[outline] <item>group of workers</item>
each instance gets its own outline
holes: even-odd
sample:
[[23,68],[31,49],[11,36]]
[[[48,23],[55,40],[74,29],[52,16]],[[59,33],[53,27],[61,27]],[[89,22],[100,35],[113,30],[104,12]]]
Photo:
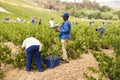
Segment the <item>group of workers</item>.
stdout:
[[[41,56],[40,56],[42,48],[42,45],[40,41],[33,37],[29,37],[27,38],[23,41],[22,48],[26,50],[26,71],[29,72],[31,71],[31,67],[32,61],[33,56],[35,56],[35,58],[37,66],[39,72],[42,72],[43,70]],[[59,33],[59,38],[61,42],[62,46],[62,56],[61,60],[65,62],[65,63],[69,63],[69,61],[66,49],[67,45],[67,43],[71,37],[70,33],[71,29],[71,24],[69,20],[67,19],[69,19],[69,15],[68,13],[64,13],[62,16],[63,20],[64,21],[60,27],[58,26],[60,25],[56,25],[57,27],[56,26],[55,31]],[[106,30],[104,26],[104,23],[102,23],[102,27],[100,27],[100,26],[96,28],[96,31],[100,32],[99,38],[101,39],[104,34],[105,34]],[[53,17],[52,19],[51,17],[51,20],[49,22],[50,26],[53,27],[54,27]]]
[[[29,72],[31,71],[31,67],[32,61],[33,56],[35,56],[35,58],[37,66],[39,72],[42,72],[43,70],[41,57],[40,56],[42,48],[42,45],[40,41],[33,37],[29,37],[27,38],[23,41],[22,48],[26,50],[26,71]],[[66,63],[69,63],[69,61],[66,49],[67,43],[71,36],[70,37],[71,25],[69,19],[68,21],[69,17],[69,14],[68,13],[64,13],[62,16],[64,22],[63,22],[61,26],[56,28],[55,31],[59,33],[59,38],[62,44],[62,53],[63,51],[62,55],[62,59],[60,59]],[[59,26],[58,24],[57,26]]]

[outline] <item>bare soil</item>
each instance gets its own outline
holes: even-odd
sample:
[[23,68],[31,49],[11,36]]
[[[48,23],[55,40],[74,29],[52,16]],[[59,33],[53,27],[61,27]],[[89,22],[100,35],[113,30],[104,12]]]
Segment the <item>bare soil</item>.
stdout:
[[[99,74],[97,73],[93,73],[92,71],[88,70],[88,67],[95,67],[93,68],[98,69],[98,64],[97,62],[91,53],[83,53],[83,54],[79,56],[81,57],[75,60],[70,60],[70,62],[68,63],[62,63],[58,66],[54,68],[50,69],[48,68],[46,69],[42,72],[38,72],[37,70],[33,70],[30,72],[29,73],[24,70],[26,69],[21,69],[15,68],[10,65],[6,65],[8,66],[1,68],[4,69],[5,69],[5,78],[4,76],[3,80],[87,80],[83,74],[83,73],[87,73],[87,74],[92,76],[96,78],[97,80],[99,76]],[[16,52],[18,52],[20,50],[19,47],[16,46],[12,43],[8,42],[4,44],[6,45],[12,49],[13,53]],[[113,50],[111,49],[102,49],[103,52],[110,56],[113,56]],[[107,78],[103,78],[103,80],[110,80]]]
[[[5,77],[2,79],[7,80],[86,80],[86,79],[83,74],[85,72],[86,74],[87,72],[89,76],[90,75],[94,76],[97,79],[99,75],[98,73],[94,73],[89,70],[88,71],[88,67],[92,67],[91,66],[97,69],[99,67],[97,66],[98,64],[94,58],[91,53],[85,53],[87,54],[82,54],[80,58],[76,60],[70,60],[70,62],[68,63],[63,63],[65,64],[62,63],[58,66],[54,68],[50,69],[47,69],[42,72],[38,72],[37,70],[34,70],[29,73],[27,72],[23,69],[20,70],[16,68],[12,68],[10,69],[5,73]],[[103,50],[103,51],[109,53],[107,54],[111,54],[112,50]],[[109,80],[106,78],[102,79],[105,80]]]
[[12,51],[13,54],[15,54],[19,52],[20,51],[20,47],[16,46],[14,43],[10,42],[5,42],[4,45],[8,46]]

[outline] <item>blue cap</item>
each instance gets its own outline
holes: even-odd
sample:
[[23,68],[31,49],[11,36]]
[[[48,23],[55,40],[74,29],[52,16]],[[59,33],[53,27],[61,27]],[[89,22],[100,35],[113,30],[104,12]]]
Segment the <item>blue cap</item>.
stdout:
[[61,16],[64,17],[69,17],[69,14],[67,13],[65,13]]

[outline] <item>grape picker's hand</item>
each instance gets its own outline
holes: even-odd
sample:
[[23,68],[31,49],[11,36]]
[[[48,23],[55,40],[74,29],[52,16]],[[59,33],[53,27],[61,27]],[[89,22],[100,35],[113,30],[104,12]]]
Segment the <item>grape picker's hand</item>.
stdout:
[[25,47],[23,47],[22,49],[24,52],[25,48]]
[[43,51],[39,51],[40,55],[42,52]]
[[55,30],[56,32],[60,32],[60,28],[56,28]]

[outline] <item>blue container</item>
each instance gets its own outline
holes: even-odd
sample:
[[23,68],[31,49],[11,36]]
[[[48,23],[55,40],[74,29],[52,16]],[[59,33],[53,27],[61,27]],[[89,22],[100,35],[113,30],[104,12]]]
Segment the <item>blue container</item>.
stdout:
[[50,57],[46,57],[43,61],[45,65],[46,64],[48,68],[53,68],[59,65],[60,63],[60,57],[56,56],[48,56]]

